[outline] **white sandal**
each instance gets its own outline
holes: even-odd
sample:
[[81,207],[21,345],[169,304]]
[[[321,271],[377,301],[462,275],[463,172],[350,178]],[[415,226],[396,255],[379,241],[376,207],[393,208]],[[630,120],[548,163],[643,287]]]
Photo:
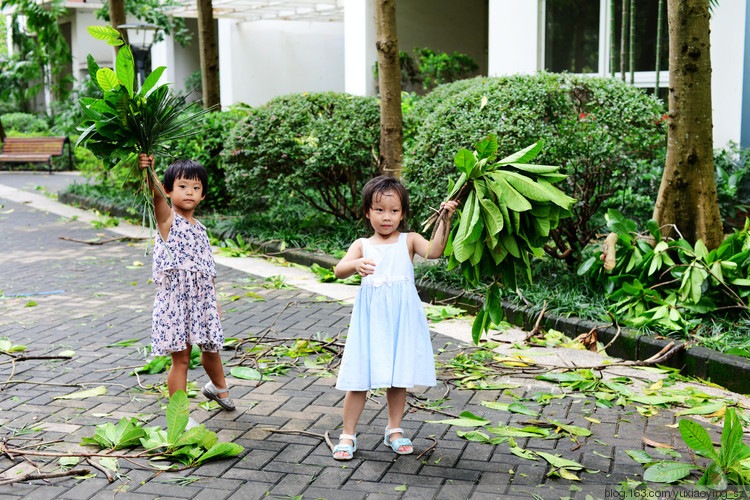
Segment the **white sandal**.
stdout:
[[[339,441],[343,439],[351,440],[353,444],[351,445],[339,442],[333,449],[332,453],[335,460],[351,460],[357,448],[356,443],[356,435],[344,434],[339,435]],[[338,456],[334,455],[338,452],[343,452],[348,453],[348,456]]]

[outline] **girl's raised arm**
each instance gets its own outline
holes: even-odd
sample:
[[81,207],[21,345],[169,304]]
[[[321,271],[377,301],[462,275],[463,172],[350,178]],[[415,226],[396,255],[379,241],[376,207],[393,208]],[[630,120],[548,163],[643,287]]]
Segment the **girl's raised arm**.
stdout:
[[[164,241],[166,241],[173,221],[173,213],[169,204],[164,195],[164,189],[160,182],[149,174],[147,177],[149,189],[153,196],[154,212],[158,229]],[[154,155],[148,156],[144,154],[140,154],[138,160],[139,168],[144,169],[154,165]]]
[[[410,248],[412,259],[415,252],[422,257],[428,259],[435,259],[440,257],[444,252],[447,242],[450,225],[450,219],[457,208],[458,202],[452,201],[441,203],[441,208],[445,209],[447,213],[447,218],[445,222],[441,219],[435,234],[435,239],[430,247],[428,240],[418,233],[409,233],[407,242]],[[426,254],[429,248],[429,255]]]
[[362,241],[356,240],[349,248],[345,256],[339,262],[334,269],[335,276],[340,279],[347,278],[356,272],[363,276],[374,273],[375,262],[369,259],[364,259],[363,254]]

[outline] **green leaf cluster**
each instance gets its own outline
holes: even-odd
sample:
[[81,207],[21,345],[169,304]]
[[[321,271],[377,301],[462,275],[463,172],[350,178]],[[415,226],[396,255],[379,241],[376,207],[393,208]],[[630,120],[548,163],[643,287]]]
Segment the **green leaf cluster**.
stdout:
[[158,67],[149,75],[138,90],[134,89],[135,69],[133,56],[129,47],[125,45],[118,31],[106,25],[87,27],[88,31],[94,38],[105,41],[110,45],[119,46],[114,69],[100,67],[90,53],[87,58],[89,74],[103,94],[102,98],[82,97],[79,102],[85,114],[85,118],[78,128],[81,134],[76,145],[83,145],[111,166],[116,166],[124,162],[132,162],[140,153],[169,156],[170,141],[199,134],[201,130],[197,125],[198,120],[207,110],[191,113],[194,103],[186,103],[187,96],[174,96],[166,84],[155,87],[166,67]]
[[149,456],[153,459],[167,459],[177,461],[187,466],[197,466],[208,460],[234,456],[242,452],[245,448],[233,443],[219,442],[216,433],[208,430],[202,424],[185,431],[188,420],[189,410],[188,396],[181,390],[173,394],[166,409],[167,425],[166,432],[157,426],[144,428],[134,418],[128,419],[123,417],[117,425],[106,423],[97,426],[95,435],[90,438],[83,438],[83,444],[97,445],[103,449],[114,450],[135,447],[140,445],[152,452]]
[[[530,255],[541,255],[543,247],[560,218],[569,216],[571,206],[576,201],[552,185],[567,177],[557,172],[559,167],[529,163],[542,151],[543,145],[540,141],[497,161],[498,142],[496,136],[491,135],[476,144],[474,152],[462,148],[454,157],[454,163],[461,174],[455,184],[451,183],[448,199],[461,200],[460,219],[452,229],[445,252],[449,257],[448,269],[459,267],[470,284],[477,286],[483,276],[493,276],[511,289],[515,289],[517,276],[531,283]],[[473,340],[477,343],[483,331],[487,331],[492,323],[498,324],[502,318],[499,289],[496,282],[488,290],[484,306],[478,313],[472,331]]]
[[577,274],[586,276],[603,287],[608,296],[614,303],[612,314],[620,321],[635,327],[656,326],[672,330],[687,330],[699,325],[704,315],[723,310],[747,314],[750,308],[750,219],[746,219],[744,228],[728,236],[717,249],[709,251],[701,240],[692,245],[684,239],[672,240],[662,239],[658,224],[651,219],[647,224],[647,232],[639,233],[635,223],[611,208],[607,214],[609,229],[618,235],[615,251],[616,265],[610,272],[605,269],[602,260],[602,251],[597,251],[580,265]]
[[726,490],[729,485],[750,485],[750,447],[743,442],[743,431],[742,422],[732,407],[727,410],[722,434],[720,448],[716,450],[707,431],[699,423],[685,419],[679,420],[679,431],[686,445],[702,456],[711,460],[710,464],[705,468],[690,464],[668,461],[654,461],[646,452],[630,452],[630,457],[646,466],[643,480],[661,483],[670,483],[678,481],[690,475],[694,469],[704,472],[696,485],[718,490]]

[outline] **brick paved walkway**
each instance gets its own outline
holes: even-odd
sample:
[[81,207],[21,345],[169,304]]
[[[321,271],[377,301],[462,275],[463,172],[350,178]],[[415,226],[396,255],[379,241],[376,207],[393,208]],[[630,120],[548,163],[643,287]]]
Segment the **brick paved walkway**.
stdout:
[[[179,473],[155,474],[123,461],[119,479],[110,485],[101,473],[90,479],[63,478],[0,487],[0,497],[91,499],[95,498],[140,499],[163,498],[281,498],[328,499],[393,498],[458,499],[533,498],[586,498],[586,493],[601,498],[621,480],[640,477],[644,469],[623,452],[628,449],[642,449],[641,435],[685,449],[675,430],[664,426],[675,422],[673,413],[665,411],[647,420],[632,409],[586,407],[601,424],[594,427],[583,415],[584,400],[566,397],[541,408],[541,415],[595,431],[577,450],[571,440],[516,439],[520,447],[556,453],[601,472],[596,474],[582,473],[583,483],[547,477],[547,463],[522,459],[510,453],[508,443],[493,446],[468,441],[456,435],[456,427],[423,422],[446,417],[421,411],[407,413],[402,426],[414,440],[416,454],[398,457],[382,445],[382,432],[387,420],[384,397],[378,394],[369,401],[360,421],[357,457],[349,463],[334,462],[325,443],[314,437],[269,433],[266,428],[294,429],[339,435],[343,394],[333,388],[335,378],[320,378],[302,368],[261,384],[229,377],[232,396],[238,404],[238,412],[204,411],[196,405],[206,399],[200,394],[191,403],[193,416],[224,439],[246,447],[239,457],[214,461]],[[0,434],[15,444],[62,439],[53,449],[77,450],[82,437],[93,436],[95,425],[133,415],[164,428],[163,400],[140,390],[128,367],[146,363],[138,346],[106,347],[113,343],[136,339],[141,346],[148,344],[154,288],[149,282],[151,261],[142,244],[113,243],[91,246],[58,239],[58,235],[84,240],[111,233],[0,198],[0,256],[0,291],[4,294],[40,294],[0,300],[0,336],[28,346],[28,354],[55,354],[68,349],[76,352],[71,361],[27,361],[17,363],[12,379],[34,382],[10,384],[0,393]],[[267,300],[252,301],[241,288],[263,280],[220,265],[217,286],[222,294],[223,324],[227,336],[245,338],[265,331],[289,301],[298,301],[275,322],[274,331],[285,337],[335,336],[345,331],[352,306],[331,302],[315,302],[315,293],[297,289],[253,289]],[[451,390],[448,411],[457,414],[465,410],[506,425],[529,420],[528,416],[491,410],[480,405],[482,401],[514,402],[504,391]],[[79,400],[52,399],[78,389],[71,387],[39,384],[44,383],[106,385],[107,395]],[[1,456],[0,469],[7,478],[32,466],[22,460]],[[550,392],[550,385],[528,380],[513,393],[527,397],[539,391]],[[433,400],[442,398],[446,387],[440,384],[432,389],[414,391]],[[165,382],[165,373],[141,376],[143,385]],[[457,341],[435,333],[433,344],[436,350]],[[190,371],[189,378],[201,384],[208,380],[202,369]],[[0,365],[0,384],[10,377],[10,364]],[[436,449],[419,459],[417,455],[432,445],[432,435],[439,440]],[[178,484],[170,480],[176,477],[197,479]],[[56,468],[51,461],[44,471]],[[225,362],[233,352],[224,351]]]

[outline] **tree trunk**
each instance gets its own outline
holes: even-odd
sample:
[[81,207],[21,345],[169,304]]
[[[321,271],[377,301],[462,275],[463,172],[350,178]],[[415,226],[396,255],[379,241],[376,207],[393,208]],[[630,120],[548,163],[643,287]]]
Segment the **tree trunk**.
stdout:
[[4,142],[6,135],[1,119],[0,122],[0,142]]
[[[662,234],[666,236],[681,236],[693,244],[700,238],[710,250],[718,247],[723,238],[722,223],[718,204],[713,160],[711,90],[710,40],[708,0],[668,0],[669,56],[669,71],[670,75],[668,140],[666,163],[653,216],[662,228]],[[675,225],[679,233],[674,231],[670,224]]]
[[378,53],[378,80],[380,92],[380,111],[381,115],[380,140],[380,167],[381,173],[397,177],[401,176],[403,146],[402,141],[401,82],[401,77],[396,26],[395,0],[376,0],[376,45]]
[[[121,25],[127,23],[124,0],[108,0],[108,2],[111,26],[119,31],[126,44],[129,43],[126,30],[122,30],[118,28]],[[116,51],[119,51],[120,46],[115,47]]]
[[214,26],[214,22],[212,0],[198,0],[198,17],[201,71],[203,94],[203,103],[204,109],[213,109],[220,112],[219,62],[218,55],[218,45],[216,31]]

